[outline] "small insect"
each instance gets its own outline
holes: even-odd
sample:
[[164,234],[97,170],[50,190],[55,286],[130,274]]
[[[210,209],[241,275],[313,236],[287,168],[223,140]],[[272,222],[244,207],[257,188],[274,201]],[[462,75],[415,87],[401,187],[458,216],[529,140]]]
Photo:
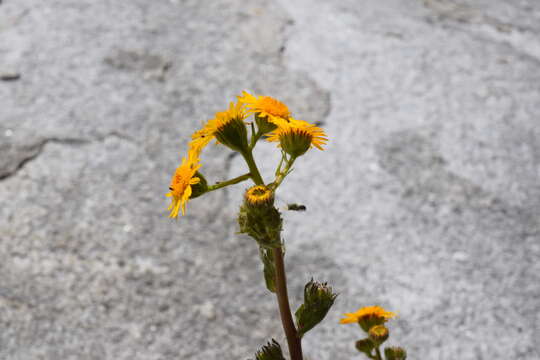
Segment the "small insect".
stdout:
[[173,188],[171,187],[168,188],[170,189],[168,190],[173,191]]
[[294,211],[304,211],[306,210],[306,206],[301,204],[291,203],[292,204],[287,204],[287,210]]

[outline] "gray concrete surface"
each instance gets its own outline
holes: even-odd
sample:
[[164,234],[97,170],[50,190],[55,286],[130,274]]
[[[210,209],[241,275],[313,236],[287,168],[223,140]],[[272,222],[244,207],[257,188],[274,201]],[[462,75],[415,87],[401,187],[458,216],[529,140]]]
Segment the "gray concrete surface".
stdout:
[[[299,305],[301,287],[311,277],[329,281],[341,295],[324,324],[305,336],[305,356],[312,360],[359,358],[352,346],[360,334],[354,326],[337,325],[341,313],[377,303],[399,313],[399,319],[391,323],[392,342],[407,347],[411,359],[539,359],[540,355],[540,5],[536,0],[314,1],[145,1],[4,0],[0,5],[0,92],[0,359],[245,359],[272,336],[284,343],[274,299],[264,289],[255,244],[236,234],[235,217],[242,185],[190,202],[187,216],[174,222],[167,218],[166,186],[192,131],[244,89],[284,99],[298,118],[323,122],[331,140],[325,152],[312,151],[300,161],[278,195],[278,203],[299,202],[308,205],[306,213],[286,213],[287,264],[293,305]],[[214,181],[244,172],[244,165],[217,147],[210,147],[204,157],[204,173]],[[269,175],[276,159],[273,146],[261,146],[257,153]]]

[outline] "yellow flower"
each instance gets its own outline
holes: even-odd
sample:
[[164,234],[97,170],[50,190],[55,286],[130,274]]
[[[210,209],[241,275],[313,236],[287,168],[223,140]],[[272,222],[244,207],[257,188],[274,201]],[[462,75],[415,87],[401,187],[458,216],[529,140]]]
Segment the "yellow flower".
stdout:
[[311,147],[315,147],[321,150],[323,150],[322,146],[326,145],[327,139],[324,130],[316,126],[305,121],[291,118],[287,121],[281,121],[278,125],[277,129],[273,131],[268,135],[267,140],[271,142],[279,142],[284,151],[294,156],[299,156],[303,154]]
[[235,104],[231,101],[228,110],[216,113],[213,119],[207,121],[203,128],[195,132],[192,136],[192,140],[189,144],[189,151],[193,153],[198,157],[203,149],[212,139],[216,138],[217,143],[221,143],[237,150],[247,145],[247,133],[243,122],[247,115],[240,103]]
[[192,193],[192,185],[200,183],[201,179],[195,176],[196,172],[201,166],[197,157],[190,153],[188,159],[183,158],[180,166],[176,169],[175,173],[172,177],[169,189],[171,191],[165,195],[172,198],[172,201],[168,209],[170,212],[170,218],[177,218],[180,207],[182,211],[182,215],[185,215],[185,211],[186,205]]
[[192,140],[189,144],[189,152],[194,154],[194,156],[199,157],[201,152],[204,148],[214,137],[213,132],[211,132],[208,126],[203,127],[205,128],[199,130],[192,134]]
[[267,117],[269,121],[277,125],[280,120],[287,120],[291,115],[289,109],[285,104],[278,100],[269,96],[254,96],[245,91],[243,91],[241,96],[238,96],[238,101],[246,107],[248,114],[256,114],[260,117]]
[[340,324],[358,323],[367,333],[371,327],[384,324],[387,320],[396,316],[396,314],[392,312],[387,311],[383,308],[379,306],[368,306],[360,309],[353,313],[347,313],[343,315],[346,317],[340,320]]

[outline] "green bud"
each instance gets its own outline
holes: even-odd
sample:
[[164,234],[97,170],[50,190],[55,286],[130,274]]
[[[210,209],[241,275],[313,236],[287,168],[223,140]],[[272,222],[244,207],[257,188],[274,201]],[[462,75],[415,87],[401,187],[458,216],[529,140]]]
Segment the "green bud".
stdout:
[[370,328],[368,333],[369,337],[370,340],[377,346],[381,345],[381,344],[387,340],[389,336],[389,332],[387,328],[383,325],[377,325]]
[[384,351],[386,359],[387,360],[406,360],[407,355],[406,350],[400,347],[386,347]]
[[298,329],[299,336],[302,336],[322,321],[333,304],[337,294],[332,293],[332,288],[325,283],[314,282],[312,278],[305,286],[304,291],[304,303],[299,307],[295,313]]
[[283,356],[281,348],[279,344],[273,338],[271,343],[270,341],[267,345],[264,346],[255,354],[256,360],[286,360]]
[[260,257],[263,263],[264,267],[263,272],[267,289],[271,292],[275,293],[276,291],[275,279],[276,275],[276,271],[273,256],[273,249],[267,249],[260,247]]
[[356,349],[360,352],[364,353],[369,357],[371,357],[372,352],[374,348],[374,344],[373,343],[370,339],[366,338],[364,339],[358,340],[355,344]]
[[207,192],[208,188],[207,180],[205,178],[201,173],[197,171],[194,176],[194,177],[198,177],[200,180],[200,182],[191,186],[192,190],[192,193],[190,197],[192,199],[200,196]]
[[277,127],[276,125],[268,121],[268,117],[264,116],[261,117],[257,112],[255,115],[255,121],[257,125],[258,129],[259,132],[263,134],[270,132],[276,129]]
[[245,151],[248,147],[247,129],[242,119],[240,118],[235,118],[218,127],[214,134],[219,142],[227,146],[233,150],[240,152]]

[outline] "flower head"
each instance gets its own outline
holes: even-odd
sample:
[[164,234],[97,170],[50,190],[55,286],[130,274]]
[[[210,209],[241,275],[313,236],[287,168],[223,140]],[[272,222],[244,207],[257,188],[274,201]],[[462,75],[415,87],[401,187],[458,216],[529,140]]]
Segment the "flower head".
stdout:
[[302,155],[311,147],[315,147],[321,150],[323,150],[322,146],[326,145],[327,139],[324,130],[306,121],[291,118],[287,121],[282,121],[278,123],[278,127],[268,135],[267,140],[271,142],[279,142],[283,150],[293,156],[298,156]]
[[266,117],[271,122],[276,124],[281,120],[287,120],[291,115],[289,109],[285,104],[278,100],[269,96],[254,96],[245,91],[243,91],[241,96],[238,96],[238,102],[245,106],[248,114],[255,114],[260,117]]
[[258,185],[250,188],[245,192],[245,196],[246,204],[254,207],[272,205],[274,200],[274,196],[272,190],[267,187],[263,185]]
[[199,157],[202,150],[212,139],[216,138],[217,142],[225,145],[237,150],[241,149],[247,145],[247,132],[244,124],[244,120],[247,116],[241,104],[231,102],[227,110],[216,113],[213,119],[207,121],[203,128],[195,132],[192,136],[192,140],[189,145],[189,150]]
[[183,158],[180,166],[176,170],[172,177],[169,189],[171,191],[165,195],[172,198],[172,201],[168,209],[170,212],[170,218],[176,218],[181,207],[182,215],[185,215],[185,211],[186,205],[192,193],[192,186],[201,182],[200,178],[196,176],[197,171],[200,167],[199,160],[191,152],[187,159]]
[[344,314],[345,318],[341,319],[340,322],[342,324],[357,323],[367,332],[372,327],[376,325],[380,325],[384,324],[387,320],[396,316],[396,314],[392,312],[387,311],[383,308],[379,306],[368,306],[360,309],[353,313],[348,313]]

